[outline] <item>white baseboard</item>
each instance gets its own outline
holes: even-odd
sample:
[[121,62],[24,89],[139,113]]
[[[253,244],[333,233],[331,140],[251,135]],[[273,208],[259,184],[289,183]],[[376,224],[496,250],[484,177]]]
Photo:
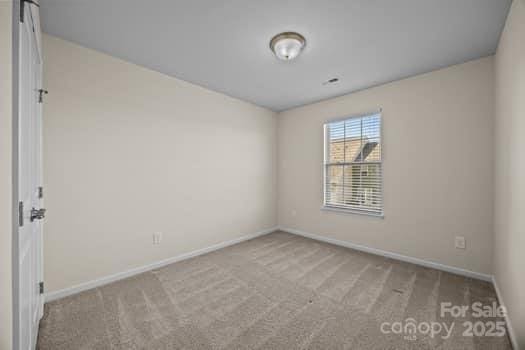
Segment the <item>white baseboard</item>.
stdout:
[[383,250],[365,246],[346,241],[343,241],[303,231],[291,228],[283,227],[279,227],[279,230],[332,244],[349,248],[372,254],[377,255],[418,265],[448,272],[455,274],[477,279],[485,281],[492,282],[492,275],[480,273],[460,268],[412,257],[399,254]]
[[83,283],[67,288],[56,291],[45,293],[44,298],[45,302],[48,302],[59,299],[91,289],[138,274],[165,266],[180,261],[201,255],[223,248],[248,240],[276,231],[278,227],[273,227],[227,241],[223,242],[201,249],[152,263],[147,265],[135,268],[107,276]]
[[[519,350],[519,347],[517,342],[517,338],[511,323],[508,313],[505,313],[505,320],[510,341],[514,350]],[[500,305],[504,306],[507,311],[506,305],[503,300],[502,295],[498,286],[495,276],[492,276],[492,282],[494,286],[497,296]]]

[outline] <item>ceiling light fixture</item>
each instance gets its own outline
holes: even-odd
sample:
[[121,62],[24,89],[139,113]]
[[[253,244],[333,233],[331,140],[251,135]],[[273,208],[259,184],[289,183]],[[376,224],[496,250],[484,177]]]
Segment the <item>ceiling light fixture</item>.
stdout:
[[306,41],[304,37],[300,34],[295,32],[283,32],[273,37],[270,42],[270,48],[274,53],[276,57],[282,60],[287,61],[292,60],[297,57],[306,45]]

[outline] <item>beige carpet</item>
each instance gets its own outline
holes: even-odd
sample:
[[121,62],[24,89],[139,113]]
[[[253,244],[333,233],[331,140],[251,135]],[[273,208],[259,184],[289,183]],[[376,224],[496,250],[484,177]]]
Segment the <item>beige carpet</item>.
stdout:
[[[40,349],[325,349],[511,349],[507,337],[464,337],[462,323],[472,318],[440,317],[439,306],[442,301],[465,306],[477,301],[489,304],[496,300],[492,286],[487,283],[355,251],[280,232],[276,232],[243,243],[46,304],[38,344]],[[456,322],[449,339],[421,333],[409,334],[381,333],[382,322],[404,322],[408,317],[418,322]]]

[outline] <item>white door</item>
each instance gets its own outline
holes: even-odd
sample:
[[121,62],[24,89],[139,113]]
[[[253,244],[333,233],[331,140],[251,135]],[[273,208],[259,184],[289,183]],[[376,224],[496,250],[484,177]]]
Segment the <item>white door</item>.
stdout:
[[21,350],[35,349],[39,322],[43,313],[43,296],[40,289],[40,284],[43,280],[42,245],[42,213],[42,165],[41,148],[42,114],[41,102],[42,62],[38,10],[36,6],[24,2],[20,2],[24,6],[23,20],[20,24],[20,42],[19,55],[20,59],[19,108],[19,188],[19,230],[18,234],[19,280],[18,290],[19,310],[19,345]]

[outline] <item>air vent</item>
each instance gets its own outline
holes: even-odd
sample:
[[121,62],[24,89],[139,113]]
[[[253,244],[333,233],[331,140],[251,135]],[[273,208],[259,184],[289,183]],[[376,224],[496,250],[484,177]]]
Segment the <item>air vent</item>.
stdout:
[[323,83],[323,85],[325,85],[334,84],[338,82],[340,80],[337,78],[332,78],[328,80]]

